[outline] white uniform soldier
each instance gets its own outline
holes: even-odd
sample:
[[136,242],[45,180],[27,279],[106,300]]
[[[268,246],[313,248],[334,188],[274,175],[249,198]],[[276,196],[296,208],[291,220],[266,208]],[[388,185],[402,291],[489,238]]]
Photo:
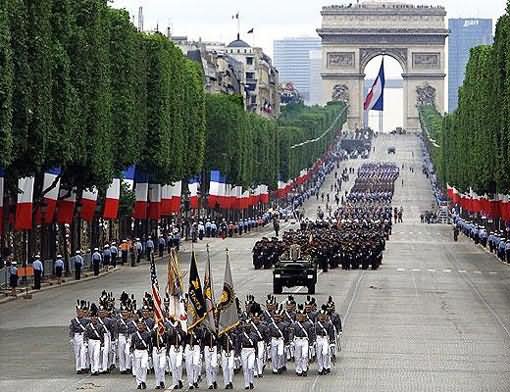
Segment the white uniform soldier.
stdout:
[[167,335],[168,339],[167,343],[168,351],[168,360],[170,371],[172,375],[172,379],[173,389],[181,389],[183,386],[182,378],[183,362],[183,355],[185,338],[185,334],[181,327],[180,322],[171,318],[168,323],[167,328]]
[[203,342],[204,348],[204,360],[205,366],[206,380],[208,385],[208,389],[217,389],[217,384],[218,356],[218,344],[216,334],[208,329],[205,329],[204,332]]
[[99,313],[98,322],[101,326],[104,334],[100,357],[100,372],[105,374],[110,372],[110,353],[112,346],[112,326],[111,319],[107,318],[108,312],[104,305],[100,305],[99,309]]
[[262,378],[267,358],[266,347],[266,342],[268,338],[268,329],[266,324],[261,321],[261,313],[255,312],[252,316],[250,323],[253,329],[257,336],[256,364],[255,369],[255,377]]
[[245,389],[254,389],[254,384],[255,364],[258,336],[257,334],[249,322],[245,322],[238,337],[238,344],[241,354],[242,368],[243,370]]
[[198,383],[201,370],[201,332],[200,328],[196,328],[196,329],[186,334],[184,355],[189,389],[199,388]]
[[75,359],[75,367],[77,375],[78,374],[88,373],[86,344],[85,341],[84,336],[89,320],[85,315],[88,308],[86,302],[77,300],[76,317],[70,321],[69,331],[70,341],[72,345]]
[[233,389],[234,362],[235,353],[235,349],[236,345],[234,337],[235,335],[230,332],[226,332],[220,336],[219,341],[221,349],[221,365],[223,372],[223,376],[225,389]]
[[318,375],[325,375],[330,373],[331,365],[331,357],[330,344],[334,343],[335,337],[334,327],[329,317],[327,305],[323,305],[321,310],[315,323],[316,342]]
[[90,321],[88,324],[84,335],[87,346],[88,344],[88,349],[90,361],[91,375],[94,376],[98,376],[100,369],[100,355],[104,340],[104,335],[106,332],[102,325],[98,321],[98,309],[95,304],[91,304],[90,309]]
[[166,329],[160,332],[157,326],[151,333],[152,345],[152,360],[153,364],[156,383],[155,389],[165,389],[165,372],[167,364],[167,360],[166,356],[167,350],[167,333]]
[[313,325],[307,318],[303,305],[300,305],[296,314],[296,321],[292,323],[291,330],[295,348],[295,353],[294,351],[296,366],[296,375],[307,377],[309,357],[309,347],[314,341],[314,330]]
[[137,389],[146,389],[146,381],[148,365],[149,352],[151,352],[152,347],[151,334],[147,330],[143,319],[141,317],[137,322],[137,331],[133,334],[131,344],[131,349],[133,353],[133,368],[135,372],[137,387]]

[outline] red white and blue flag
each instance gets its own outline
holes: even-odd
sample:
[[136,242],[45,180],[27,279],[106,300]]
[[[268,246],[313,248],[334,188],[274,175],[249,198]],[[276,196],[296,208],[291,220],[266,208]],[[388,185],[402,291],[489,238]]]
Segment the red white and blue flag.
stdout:
[[384,88],[385,84],[384,65],[384,59],[383,57],[381,64],[378,75],[373,84],[365,99],[364,104],[364,110],[367,111],[372,110],[379,111],[383,111],[384,105]]
[[151,292],[154,304],[154,320],[157,326],[159,334],[163,334],[165,329],[164,322],[164,318],[162,308],[162,302],[159,290],[159,285],[157,277],[156,267],[155,264],[154,259],[151,258],[150,265],[151,288]]

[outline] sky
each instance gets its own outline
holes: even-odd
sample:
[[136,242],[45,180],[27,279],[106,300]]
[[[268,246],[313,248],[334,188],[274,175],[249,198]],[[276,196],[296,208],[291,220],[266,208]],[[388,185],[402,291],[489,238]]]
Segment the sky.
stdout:
[[[241,37],[253,46],[262,47],[270,57],[273,53],[273,40],[296,36],[316,36],[315,30],[321,23],[320,11],[323,5],[348,4],[351,0],[340,1],[328,0],[236,0],[112,0],[112,6],[116,8],[125,8],[133,15],[137,15],[139,6],[144,6],[144,29],[155,29],[157,25],[160,31],[165,31],[169,25],[173,35],[185,35],[192,39],[200,39],[210,41],[219,41],[227,43],[236,38],[237,24],[231,17],[239,11],[241,26]],[[506,0],[424,0],[422,1],[409,1],[409,3],[446,6],[448,17],[494,18],[494,23],[504,12]],[[253,27],[254,34],[246,34]]]

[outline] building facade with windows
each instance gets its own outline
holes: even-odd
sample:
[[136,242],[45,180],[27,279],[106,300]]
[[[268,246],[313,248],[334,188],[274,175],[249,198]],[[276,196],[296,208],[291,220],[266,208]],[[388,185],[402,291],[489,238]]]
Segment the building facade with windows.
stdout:
[[311,74],[310,75],[311,68],[310,51],[316,50],[321,48],[321,39],[318,37],[307,37],[299,38],[287,38],[273,41],[273,50],[274,66],[279,70],[280,80],[283,83],[292,82],[295,87],[303,97],[306,104],[310,104]]
[[458,105],[458,90],[464,81],[465,70],[469,57],[470,49],[476,46],[492,44],[493,40],[493,24],[492,19],[479,19],[451,18],[448,22],[449,31],[448,42],[448,111],[451,112],[455,111]]

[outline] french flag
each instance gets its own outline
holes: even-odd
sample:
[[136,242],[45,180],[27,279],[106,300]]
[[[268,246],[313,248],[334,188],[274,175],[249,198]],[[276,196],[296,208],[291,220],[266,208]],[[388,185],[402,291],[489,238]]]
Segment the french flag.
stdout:
[[226,178],[225,180],[224,189],[222,201],[221,206],[226,209],[231,209],[235,198],[233,196],[233,186],[230,184],[226,183]]
[[129,190],[133,191],[134,187],[135,173],[135,165],[134,165],[127,167],[122,173],[122,183],[126,185]]
[[221,199],[224,189],[224,183],[222,182],[222,178],[221,174],[219,170],[211,170],[210,177],[210,184],[209,189],[208,204],[209,208],[215,208],[216,204],[220,205]]
[[167,216],[171,215],[172,211],[171,210],[171,186],[169,185],[163,185],[161,189],[161,215],[163,216]]
[[240,209],[241,207],[242,188],[242,186],[234,186],[232,189],[231,195],[232,199],[232,203],[231,208],[234,209]]
[[269,189],[267,185],[260,185],[260,200],[262,204],[268,204],[269,202]]
[[385,83],[384,66],[384,59],[383,57],[381,64],[378,75],[366,97],[364,103],[364,110],[367,111],[373,110],[376,111],[383,111],[384,105],[384,99],[383,95]]
[[190,193],[190,208],[195,209],[199,208],[199,199],[198,195],[200,186],[200,176],[196,176],[191,178],[188,180],[188,189]]
[[171,213],[177,214],[180,210],[181,204],[182,185],[182,181],[178,181],[171,185],[170,188],[170,192],[171,200],[170,207]]
[[[44,200],[46,204],[46,212],[43,218],[40,208],[37,208],[35,215],[36,224],[40,224],[43,222],[47,224],[52,223],[54,218],[60,187],[60,179],[58,179],[56,185],[44,195]],[[61,173],[60,168],[52,168],[45,172],[44,174],[42,191],[49,189]]]
[[162,198],[161,189],[161,184],[150,184],[149,189],[149,209],[148,213],[149,219],[158,220],[161,218],[161,196]]
[[120,192],[120,178],[114,178],[106,193],[104,204],[103,218],[109,220],[117,219],[119,206]]
[[240,202],[240,208],[243,209],[244,209],[249,207],[250,199],[250,192],[251,191],[247,190],[242,193],[242,194]]
[[33,201],[34,181],[34,177],[24,177],[18,179],[18,186],[19,192],[17,196],[17,201],[15,223],[15,230],[32,230],[32,205]]
[[135,184],[136,182],[135,191],[135,207],[133,213],[133,218],[141,220],[147,219],[148,195],[149,187],[148,176],[144,173],[138,170],[137,169],[135,176]]
[[3,208],[4,190],[4,178],[5,174],[3,169],[1,167],[0,170],[0,236],[3,232]]
[[282,198],[285,197],[286,193],[286,183],[280,180],[278,180],[277,196],[278,198]]
[[92,221],[94,217],[96,209],[98,192],[96,188],[93,187],[89,190],[83,190],[81,199],[81,203],[80,218],[88,222]]
[[60,193],[61,198],[58,202],[57,221],[60,224],[71,224],[73,219],[74,214],[74,210],[76,202],[76,192],[74,188],[70,191],[61,188]]

